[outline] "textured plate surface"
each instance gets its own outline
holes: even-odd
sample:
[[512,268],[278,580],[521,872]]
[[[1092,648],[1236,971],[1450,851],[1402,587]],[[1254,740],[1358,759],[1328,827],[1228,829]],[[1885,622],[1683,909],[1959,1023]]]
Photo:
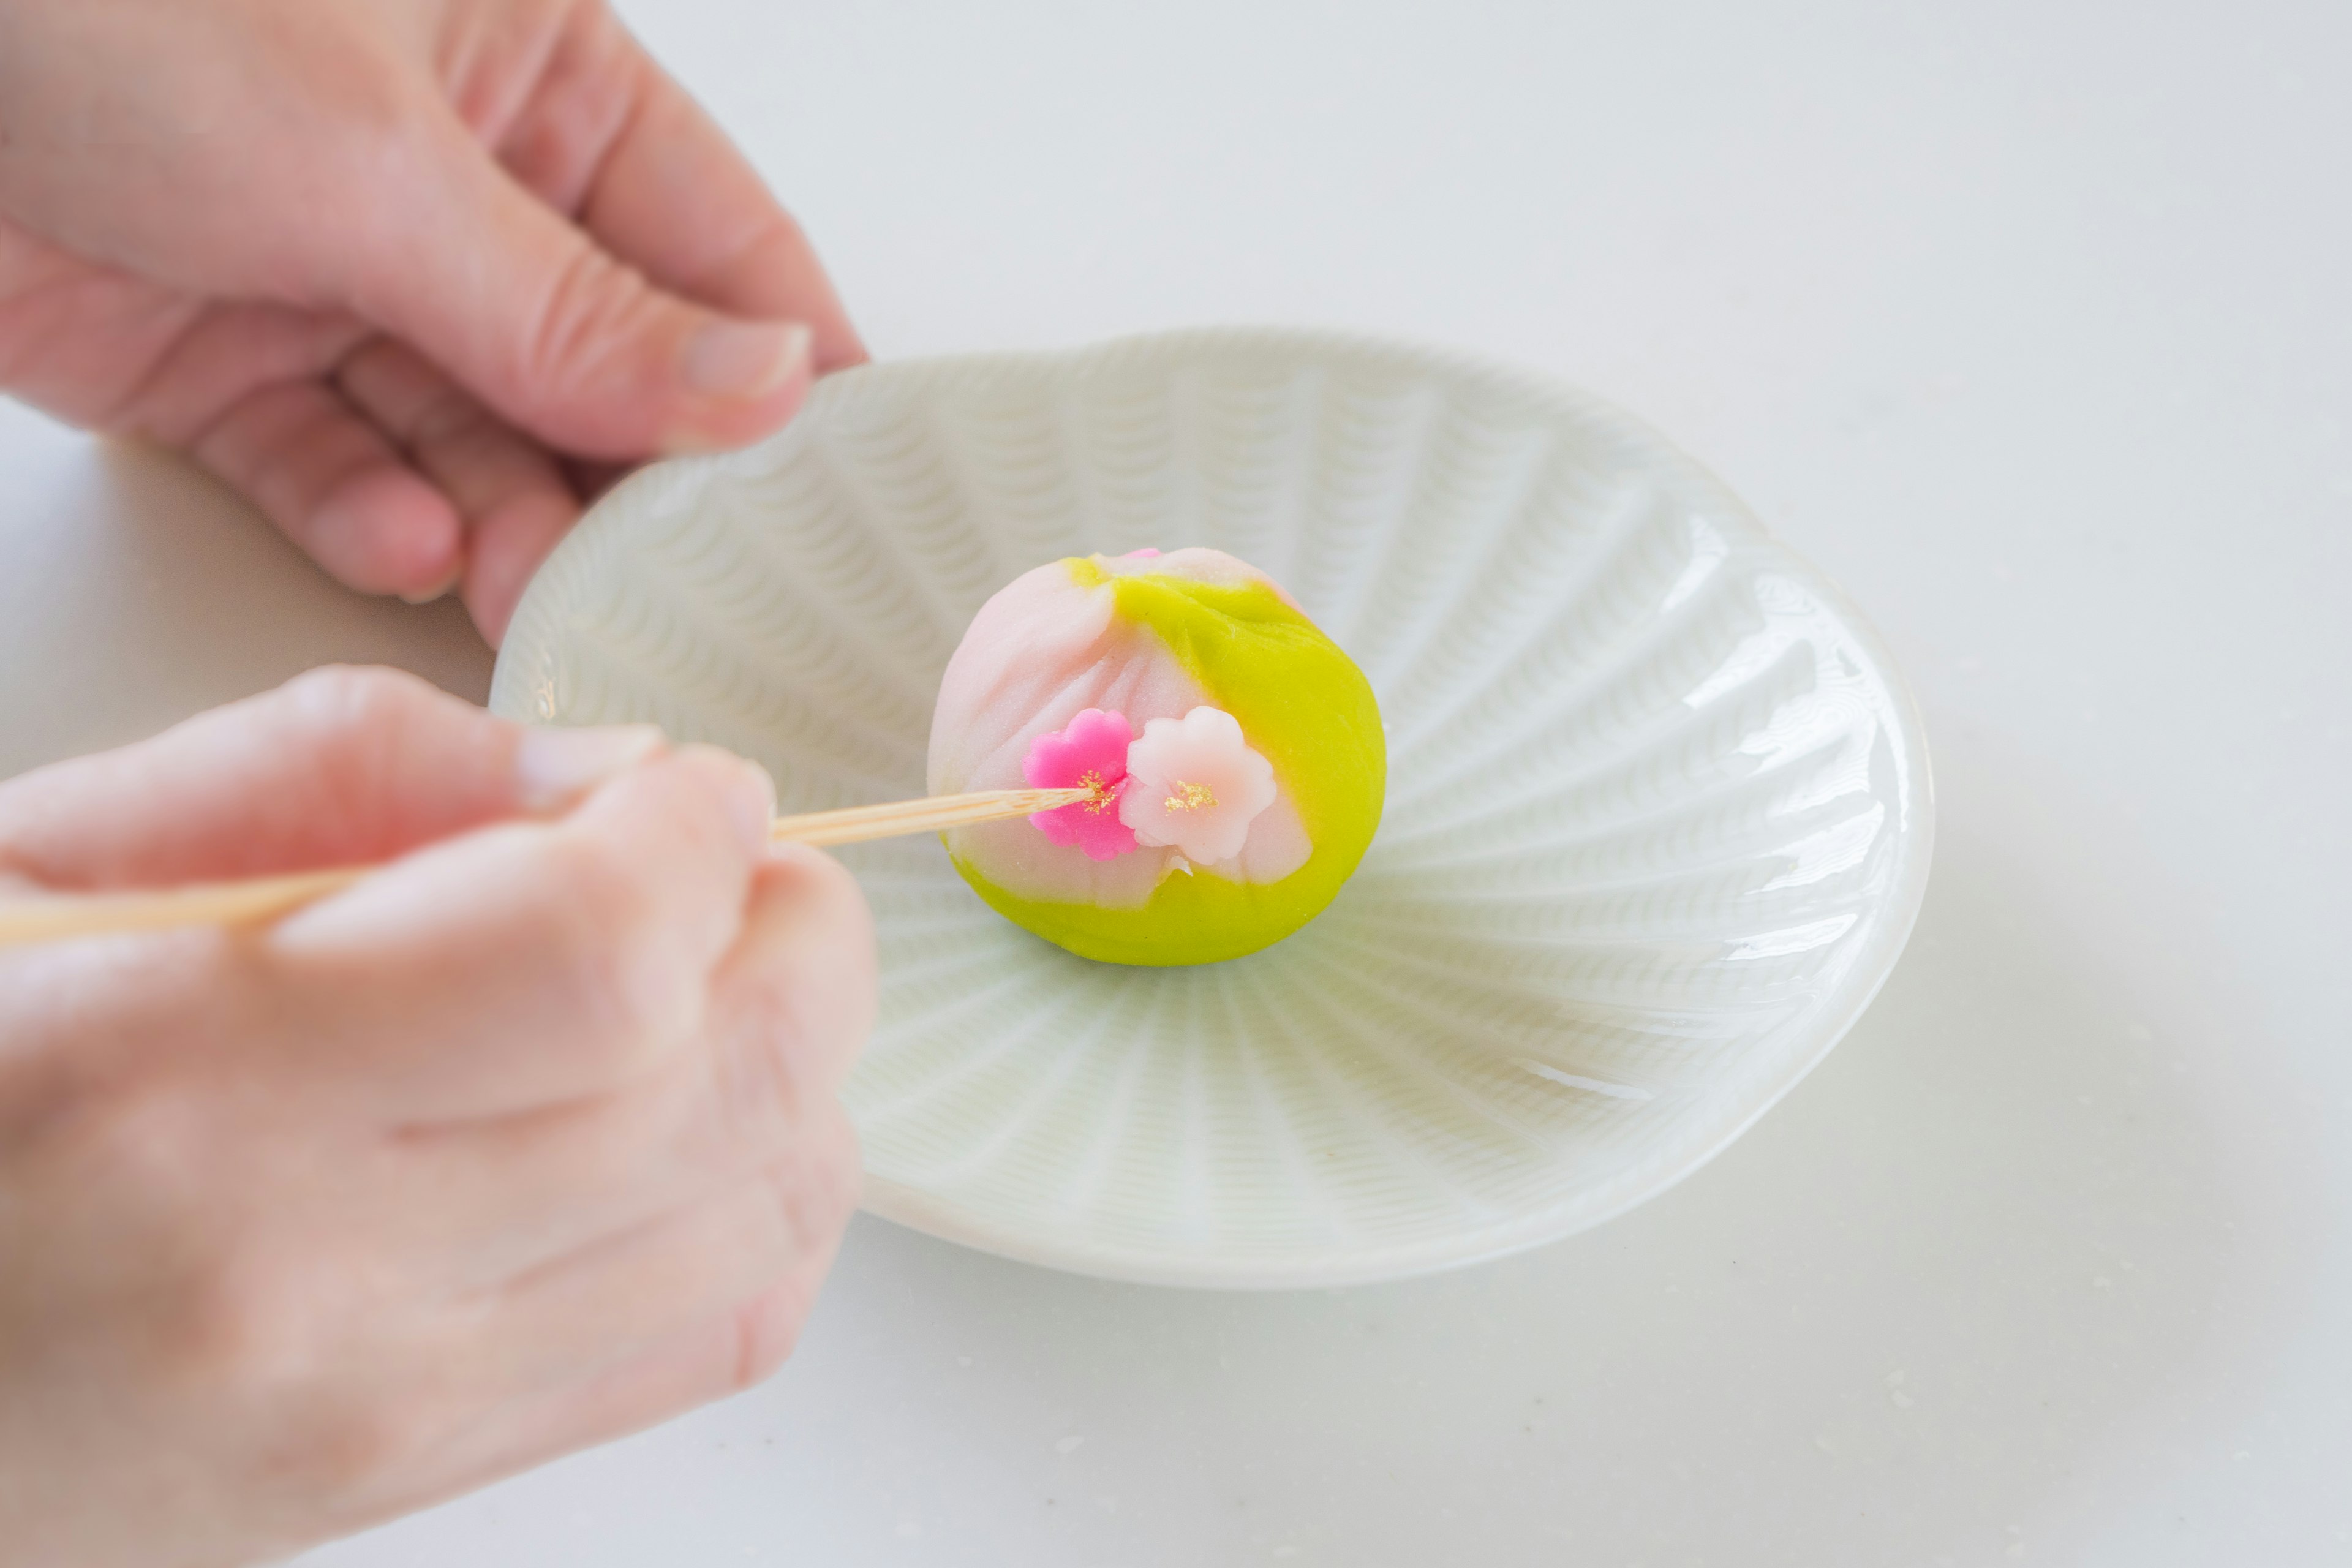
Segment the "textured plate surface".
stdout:
[[1212,544],[1269,570],[1366,669],[1391,734],[1387,819],[1360,872],[1318,921],[1261,955],[1197,970],[1097,966],[1034,939],[984,908],[929,839],[845,850],[876,910],[884,952],[883,1018],[848,1093],[865,1142],[871,1210],[940,1236],[1035,1262],[1119,1278],[1208,1286],[1328,1285],[1422,1272],[1546,1241],[1620,1213],[1704,1163],[1824,1056],[1868,1002],[1906,939],[1927,876],[1932,816],[1925,747],[1912,706],[1877,639],[1818,574],[1771,540],[1708,474],[1629,417],[1558,384],[1455,355],[1338,335],[1244,331],[1174,333],[1060,354],[986,356],[868,367],[828,380],[788,431],[751,451],[649,468],[601,502],[530,586],[498,663],[492,707],[541,723],[649,720],[762,761],[790,811],[919,795],[936,680],[977,605],[1021,570],[1066,553]]

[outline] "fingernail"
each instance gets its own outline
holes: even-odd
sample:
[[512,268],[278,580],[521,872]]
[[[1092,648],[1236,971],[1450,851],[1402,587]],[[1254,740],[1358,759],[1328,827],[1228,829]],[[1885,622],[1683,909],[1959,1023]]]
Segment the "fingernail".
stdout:
[[661,730],[653,724],[588,727],[534,727],[525,729],[518,744],[514,765],[520,799],[526,810],[540,812],[560,809],[603,782],[641,763],[662,750],[667,741]]
[[714,397],[753,399],[773,391],[803,368],[809,357],[812,332],[804,324],[720,320],[701,328],[687,343],[682,368],[685,381],[692,391]]

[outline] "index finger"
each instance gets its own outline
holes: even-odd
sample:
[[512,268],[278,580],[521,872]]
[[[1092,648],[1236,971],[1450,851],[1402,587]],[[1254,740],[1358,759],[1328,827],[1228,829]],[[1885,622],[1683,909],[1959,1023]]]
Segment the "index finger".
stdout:
[[525,106],[499,140],[495,153],[517,179],[578,219],[604,247],[664,289],[734,316],[801,321],[812,328],[814,367],[821,373],[861,363],[868,356],[806,237],[738,148],[604,6],[576,7]]
[[650,725],[586,730],[524,729],[394,670],[329,667],[310,672],[270,692],[207,712],[132,746],[52,765],[0,785],[0,868],[56,889],[152,888],[383,860],[494,821],[539,814],[567,805],[596,782],[654,755],[663,740]]

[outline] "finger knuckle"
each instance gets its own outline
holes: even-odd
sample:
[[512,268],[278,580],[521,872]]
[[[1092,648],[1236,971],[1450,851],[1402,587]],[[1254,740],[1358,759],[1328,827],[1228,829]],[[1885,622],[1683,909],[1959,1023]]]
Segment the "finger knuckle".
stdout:
[[397,773],[396,760],[415,742],[421,728],[433,721],[445,698],[422,679],[400,671],[373,667],[328,666],[300,675],[283,689],[284,702],[302,742],[315,750],[320,787],[346,805],[355,818],[365,819],[378,809],[377,792]]
[[641,339],[637,328],[651,307],[651,292],[634,272],[593,245],[576,245],[551,275],[541,300],[538,313],[521,340],[523,363],[517,367],[520,386],[544,389],[550,396],[569,395],[608,376],[617,357]]
[[862,1150],[858,1137],[845,1111],[836,1103],[828,1106],[828,1136],[815,1172],[819,1190],[817,1201],[827,1236],[837,1238],[862,1199]]
[[417,677],[382,667],[331,665],[312,669],[290,680],[283,689],[295,710],[314,728],[334,734],[371,737],[404,727],[436,700],[434,689]]
[[596,837],[579,837],[562,843],[548,912],[560,952],[557,979],[584,1020],[586,1045],[605,1054],[609,1067],[626,1073],[656,1058],[698,1026],[703,985],[669,929],[654,879],[639,860],[620,846]]
[[811,1305],[811,1289],[798,1277],[772,1288],[737,1310],[733,1321],[736,1346],[730,1392],[741,1392],[770,1379],[790,1357]]
[[777,1022],[765,998],[753,998],[739,1021],[734,1038],[718,1043],[711,1052],[708,1095],[717,1147],[731,1170],[752,1170],[775,1157],[778,1149],[788,1146],[799,1121],[799,1094],[780,1052],[771,1047]]
[[871,917],[862,893],[848,872],[828,858],[812,857],[809,865],[792,868],[796,895],[807,905],[793,946],[771,957],[751,978],[740,997],[740,1026],[746,1055],[768,1057],[788,1078],[797,1069],[828,1088],[843,1064],[872,1031],[877,1010],[877,963]]
[[836,1244],[857,1204],[862,1180],[857,1139],[845,1113],[835,1102],[829,1102],[807,1120],[803,1135],[793,1155],[771,1168],[769,1179],[794,1256],[823,1255]]
[[438,1447],[443,1428],[429,1402],[414,1391],[378,1387],[362,1392],[339,1391],[338,1395],[322,1395],[310,1409],[285,1423],[286,1442],[278,1465],[279,1482],[307,1497],[330,1499],[380,1491],[387,1481],[411,1472]]
[[207,1252],[183,1264],[166,1309],[152,1319],[152,1353],[165,1379],[173,1385],[205,1389],[258,1391],[282,1386],[298,1378],[314,1340],[305,1280],[294,1262],[250,1234],[215,1240]]

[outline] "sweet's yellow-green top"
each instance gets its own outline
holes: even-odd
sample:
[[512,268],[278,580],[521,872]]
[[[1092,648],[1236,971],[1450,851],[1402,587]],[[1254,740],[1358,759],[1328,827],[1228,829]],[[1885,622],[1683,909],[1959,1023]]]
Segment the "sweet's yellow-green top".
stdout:
[[1119,622],[1148,627],[1207,693],[1210,703],[1232,714],[1292,797],[1313,849],[1302,867],[1276,882],[1251,885],[1201,872],[1169,876],[1139,909],[1023,900],[995,888],[958,856],[958,868],[986,901],[1015,922],[1083,956],[1116,963],[1165,966],[1213,962],[1250,952],[1287,935],[1320,912],[1356,868],[1377,829],[1385,796],[1385,739],[1371,688],[1352,660],[1266,582],[1215,584],[1147,571],[1112,574],[1088,557],[1063,563],[1080,586],[1109,586]]

